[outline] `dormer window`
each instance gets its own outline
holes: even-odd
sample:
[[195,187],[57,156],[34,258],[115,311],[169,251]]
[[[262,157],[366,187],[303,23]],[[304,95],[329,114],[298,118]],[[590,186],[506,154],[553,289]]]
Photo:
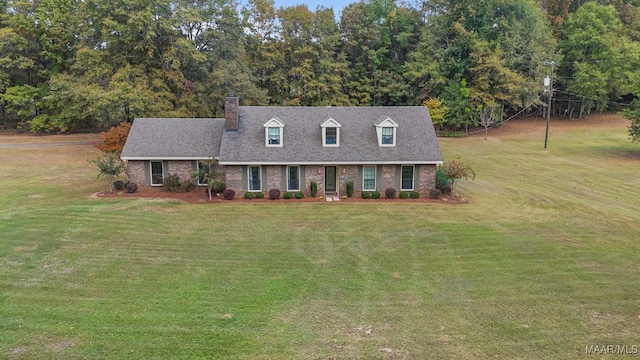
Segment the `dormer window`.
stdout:
[[375,123],[377,136],[378,140],[379,146],[388,147],[392,147],[396,146],[396,132],[398,125],[396,122],[389,118],[386,117]]
[[339,146],[340,142],[340,132],[341,124],[332,118],[329,118],[328,120],[321,124],[322,132],[322,139],[324,147],[335,147]]
[[280,145],[281,140],[281,136],[280,132],[281,128],[275,127],[269,127],[268,130],[268,145]]
[[284,123],[278,119],[274,117],[263,125],[265,129],[265,145],[268,147],[283,147],[283,131]]

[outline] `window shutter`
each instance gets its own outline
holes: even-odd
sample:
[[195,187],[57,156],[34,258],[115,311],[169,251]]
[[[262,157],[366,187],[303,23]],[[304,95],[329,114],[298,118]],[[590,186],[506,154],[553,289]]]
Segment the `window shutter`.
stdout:
[[146,185],[151,185],[151,174],[150,176],[151,170],[150,161],[144,161],[144,172],[145,180],[144,180]]
[[288,181],[289,175],[288,170],[286,165],[282,165],[284,166],[281,166],[281,174],[280,189],[287,189],[288,185]]
[[420,169],[421,165],[415,165],[414,170],[414,189],[415,191],[419,191],[420,187],[420,183],[419,182],[420,178],[419,173],[420,175]]
[[244,165],[242,167],[241,165],[242,181],[241,180],[242,187],[241,191],[248,191],[248,180],[249,182],[248,173],[248,166]]

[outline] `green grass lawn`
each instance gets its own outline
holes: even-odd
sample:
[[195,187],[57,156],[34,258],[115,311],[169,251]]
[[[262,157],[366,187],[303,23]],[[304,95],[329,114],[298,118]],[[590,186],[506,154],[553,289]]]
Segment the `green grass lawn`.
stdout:
[[[353,203],[277,203],[255,204],[239,202],[190,205],[175,200],[97,199],[88,196],[106,187],[87,160],[98,152],[89,145],[0,148],[0,358],[17,359],[431,359],[532,359],[617,358],[606,354],[586,355],[587,346],[612,345],[631,352],[640,345],[640,146],[628,142],[625,122],[612,117],[594,117],[586,121],[552,122],[548,150],[543,149],[544,121],[512,122],[484,136],[440,139],[445,157],[469,163],[478,175],[475,181],[461,182],[458,189],[469,205],[374,201]],[[36,142],[60,142],[60,137],[38,137]],[[30,137],[11,138],[6,143],[30,142]]]

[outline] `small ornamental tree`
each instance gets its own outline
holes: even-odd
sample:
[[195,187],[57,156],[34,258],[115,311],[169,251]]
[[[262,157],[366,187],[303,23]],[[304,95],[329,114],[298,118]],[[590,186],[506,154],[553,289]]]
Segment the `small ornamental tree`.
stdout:
[[629,137],[633,143],[640,142],[640,100],[634,100],[629,108],[621,112],[622,116],[631,121],[631,123],[628,129]]
[[213,159],[200,162],[198,168],[193,174],[193,176],[198,178],[200,183],[203,183],[207,185],[207,191],[208,199],[212,201],[212,194],[214,187],[220,183],[217,180],[223,173],[218,163],[218,157],[211,158]]
[[98,178],[104,177],[109,185],[109,192],[112,192],[112,184],[115,178],[125,171],[125,165],[120,158],[113,153],[109,153],[91,160],[89,161],[96,165],[99,169]]
[[117,127],[112,127],[109,131],[101,133],[102,143],[94,143],[94,146],[100,150],[106,153],[114,153],[119,155],[122,151],[130,130],[132,124],[125,122],[121,122]]
[[458,161],[452,160],[453,161],[448,161],[439,166],[438,170],[440,170],[443,176],[449,179],[452,193],[455,193],[455,187],[459,179],[475,179],[476,175],[472,168],[470,166]]

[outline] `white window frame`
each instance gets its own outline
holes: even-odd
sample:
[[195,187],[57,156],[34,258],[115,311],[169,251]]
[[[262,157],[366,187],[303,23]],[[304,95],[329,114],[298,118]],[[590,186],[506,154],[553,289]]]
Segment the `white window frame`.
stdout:
[[[247,188],[249,192],[261,192],[262,190],[262,167],[260,166],[254,166],[252,165],[247,167]],[[251,189],[252,185],[252,168],[258,168],[258,174],[259,188],[257,189]]]
[[[284,123],[275,117],[263,124],[265,131],[265,147],[283,147],[284,134],[283,129],[284,127]],[[270,129],[278,129],[279,133],[278,136],[279,140],[279,144],[271,144],[269,140],[269,133]]]
[[[340,146],[340,129],[342,125],[332,118],[330,118],[320,125],[322,129],[322,141],[323,147],[336,147]],[[336,128],[336,144],[327,144],[327,128]]]
[[[301,187],[301,179],[300,166],[296,165],[288,165],[287,168],[286,179],[287,191],[300,191]],[[290,169],[292,168],[296,168],[297,170],[297,175],[298,187],[296,188],[291,188],[290,185]]]
[[[390,118],[385,118],[382,120],[375,124],[379,147],[396,147],[397,132],[398,124]],[[384,129],[389,129],[390,127],[392,130],[392,143],[388,144],[383,143],[383,133]]]
[[[362,190],[365,191],[376,191],[376,187],[377,167],[376,165],[363,165],[362,178]],[[373,168],[373,188],[366,188],[366,179],[365,177],[367,168]]]
[[[149,162],[150,180],[150,185],[153,186],[163,186],[165,177],[166,177],[166,173],[164,163],[164,161],[151,161]],[[153,164],[156,163],[160,163],[162,171],[162,182],[160,183],[154,183]]]
[[[400,187],[402,191],[413,191],[415,187],[415,166],[413,165],[401,165],[400,170]],[[411,188],[403,188],[403,168],[406,168],[404,167],[409,167],[412,169]]]

